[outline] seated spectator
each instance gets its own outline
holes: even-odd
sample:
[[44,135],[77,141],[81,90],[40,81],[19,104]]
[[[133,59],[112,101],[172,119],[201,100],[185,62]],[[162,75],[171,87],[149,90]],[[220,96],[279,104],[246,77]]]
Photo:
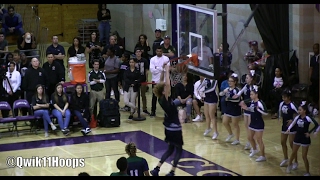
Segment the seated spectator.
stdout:
[[63,92],[63,87],[62,83],[58,83],[55,88],[55,92],[52,94],[51,99],[54,108],[52,111],[53,116],[54,116],[57,118],[60,128],[62,132],[65,136],[69,135],[70,130],[68,128],[70,120],[71,114],[70,110],[68,109],[69,105],[68,99],[67,95]]
[[4,4],[0,4],[0,24],[1,24],[3,17],[4,14],[7,13],[7,10],[5,9]]
[[10,62],[14,62],[13,59],[13,53],[8,53],[6,57],[6,62],[7,68]]
[[21,36],[24,34],[22,19],[21,15],[17,13],[15,13],[13,5],[8,7],[8,12],[3,15],[2,24],[2,31],[6,36],[9,35],[13,35],[13,34]]
[[79,54],[83,54],[82,53],[84,54],[85,52],[85,48],[82,46],[80,38],[76,37],[74,37],[72,45],[68,48],[67,55],[67,59],[69,59],[71,57],[76,57],[78,53]]
[[86,172],[82,172],[77,175],[79,176],[91,176]]
[[83,128],[81,131],[82,134],[85,135],[91,132],[91,130],[88,125],[88,121],[90,117],[89,104],[89,96],[84,92],[83,87],[81,84],[76,84],[75,87],[75,92],[71,95],[70,104],[70,108],[75,116],[77,117],[81,124]]
[[32,98],[32,102],[31,104],[33,108],[35,117],[40,117],[43,119],[44,125],[45,137],[47,137],[49,136],[48,131],[48,124],[51,126],[52,130],[56,130],[56,126],[52,123],[49,113],[49,99],[45,93],[44,90],[43,86],[39,84],[39,85],[36,86],[36,91],[33,97]]
[[202,83],[204,79],[203,75],[202,77],[201,75],[199,80],[195,82],[194,87],[194,98],[192,102],[194,109],[197,115],[196,116],[193,120],[193,122],[203,121],[203,117],[200,110],[201,107],[204,106],[204,93],[205,87],[201,87],[199,90],[199,87]]
[[127,159],[128,164],[127,173],[130,176],[150,176],[148,164],[145,158],[137,156],[137,149],[135,144],[131,142],[125,146],[125,150],[129,157]]
[[109,175],[111,176],[130,176],[127,173],[128,164],[127,160],[128,159],[124,157],[120,157],[117,161],[116,163],[117,167],[119,170],[119,172],[114,172]]
[[0,30],[0,59],[1,59],[5,58],[6,52],[7,54],[9,50],[8,47],[8,43],[6,39],[5,40],[4,32],[3,34]]
[[26,32],[26,33],[19,37],[17,41],[17,45],[18,49],[24,51],[27,57],[28,56],[33,56],[37,55],[37,51],[34,50],[37,48],[37,43],[35,37],[32,33]]
[[194,88],[193,83],[189,80],[188,79],[187,74],[184,74],[182,78],[182,82],[181,83],[177,83],[175,87],[176,92],[176,96],[177,98],[173,101],[176,106],[185,105],[186,105],[186,113],[187,117],[186,122],[190,121],[192,119],[190,119],[192,107],[192,100]]

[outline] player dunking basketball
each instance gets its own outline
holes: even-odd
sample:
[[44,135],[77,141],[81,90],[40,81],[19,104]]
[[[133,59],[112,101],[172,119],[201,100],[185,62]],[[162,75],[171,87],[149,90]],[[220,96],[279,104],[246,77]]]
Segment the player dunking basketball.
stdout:
[[[173,100],[170,95],[171,88],[170,83],[169,67],[168,67],[165,62],[164,66],[165,72],[161,73],[160,83],[155,86],[153,90],[154,94],[158,97],[158,101],[165,113],[164,121],[163,124],[165,128],[165,140],[168,144],[168,148],[161,158],[159,162],[156,167],[149,172],[154,176],[159,176],[160,168],[167,158],[175,151],[174,159],[171,170],[166,176],[175,176],[175,170],[180,159],[181,158],[183,142],[182,131],[182,127],[179,120],[177,107],[174,105]],[[165,73],[165,80],[163,83],[164,75]]]

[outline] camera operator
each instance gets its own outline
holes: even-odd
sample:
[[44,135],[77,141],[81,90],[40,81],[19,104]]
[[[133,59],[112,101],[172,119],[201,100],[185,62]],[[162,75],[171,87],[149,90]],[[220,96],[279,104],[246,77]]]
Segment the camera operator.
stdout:
[[[5,91],[8,103],[13,107],[13,105],[14,101],[19,99],[21,90],[20,91],[21,81],[21,77],[20,72],[16,70],[16,66],[15,62],[10,62],[8,71],[6,73],[6,77],[4,77],[3,82],[3,84],[2,82]],[[14,114],[18,114],[18,109],[16,109]]]

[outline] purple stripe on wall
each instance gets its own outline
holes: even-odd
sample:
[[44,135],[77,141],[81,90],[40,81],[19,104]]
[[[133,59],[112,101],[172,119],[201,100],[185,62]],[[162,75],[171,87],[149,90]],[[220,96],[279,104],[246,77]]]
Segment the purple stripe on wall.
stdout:
[[[76,137],[71,137],[65,138],[44,140],[25,142],[6,144],[0,144],[0,152],[9,151],[50,147],[57,146],[73,145],[78,144],[100,142],[105,141],[120,140],[125,143],[134,142],[140,150],[153,156],[160,159],[162,155],[167,149],[167,143],[160,139],[141,131],[133,131],[131,132],[127,132],[108,134],[94,135],[90,136]],[[181,160],[178,165],[178,168],[194,176],[241,176],[241,175],[212,162],[199,156],[185,150],[184,150],[182,154]],[[171,163],[173,160],[173,155],[166,160],[167,163]],[[123,152],[117,152],[120,153],[125,153]]]

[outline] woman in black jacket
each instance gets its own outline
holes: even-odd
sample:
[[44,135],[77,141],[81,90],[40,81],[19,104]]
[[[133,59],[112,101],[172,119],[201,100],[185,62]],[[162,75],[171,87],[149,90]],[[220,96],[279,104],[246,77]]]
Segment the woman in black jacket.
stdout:
[[139,89],[140,77],[140,73],[138,69],[135,66],[136,63],[134,59],[130,59],[129,62],[129,67],[124,73],[123,79],[125,81],[123,89],[124,91],[124,103],[128,106],[130,107],[130,115],[128,119],[131,121],[136,110],[135,100],[137,96],[137,93]]
[[91,129],[89,128],[88,121],[90,117],[89,104],[89,96],[85,93],[82,85],[80,84],[76,84],[75,87],[75,92],[71,95],[70,104],[70,108],[75,116],[77,117],[83,127],[83,128],[81,131],[82,134],[85,135],[91,132]]

